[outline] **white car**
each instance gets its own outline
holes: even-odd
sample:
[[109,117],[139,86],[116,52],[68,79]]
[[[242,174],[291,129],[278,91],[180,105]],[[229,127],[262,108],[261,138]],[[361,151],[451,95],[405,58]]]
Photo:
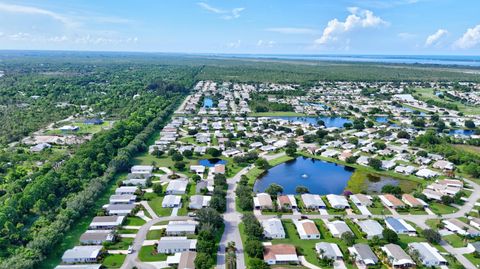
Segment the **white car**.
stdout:
[[129,254],[133,253],[133,245],[130,245],[128,248],[127,253]]

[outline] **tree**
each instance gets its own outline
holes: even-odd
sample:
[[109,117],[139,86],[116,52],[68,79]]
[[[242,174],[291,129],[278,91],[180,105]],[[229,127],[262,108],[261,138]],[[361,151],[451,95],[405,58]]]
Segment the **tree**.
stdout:
[[183,156],[187,158],[191,158],[193,156],[193,152],[190,150],[184,150],[182,154],[183,154]]
[[341,240],[347,244],[347,246],[352,246],[355,242],[355,237],[353,233],[349,231],[342,233],[341,238]]
[[206,253],[200,252],[198,253],[197,254],[194,263],[196,269],[209,269],[214,265],[214,261],[211,253]]
[[202,228],[202,226],[206,226],[210,225],[216,229],[220,228],[223,224],[223,218],[215,209],[211,208],[203,208],[197,211],[197,216],[196,216],[200,224],[200,231]]
[[279,193],[283,193],[283,187],[275,183],[271,183],[264,191],[272,196],[276,197]]
[[427,241],[431,243],[438,244],[441,240],[442,239],[440,234],[436,231],[432,229],[426,229],[422,231],[422,235]]
[[304,130],[301,128],[297,128],[295,131],[296,136],[300,136],[304,135]]
[[208,154],[212,156],[213,157],[219,157],[221,155],[221,151],[215,148],[208,148],[206,152]]
[[307,187],[305,186],[297,186],[296,189],[296,193],[299,194],[309,193],[309,191]]
[[387,184],[383,186],[381,190],[383,194],[384,193],[385,193],[397,195],[401,195],[403,193],[402,189],[398,186],[396,186],[389,184]]
[[265,158],[258,158],[255,162],[255,166],[256,166],[262,169],[266,170],[270,168],[270,164],[268,162]]
[[158,195],[161,195],[163,191],[162,185],[160,183],[156,183],[154,184],[153,184],[152,188],[154,193]]
[[368,163],[368,165],[375,169],[376,170],[380,170],[382,166],[382,164],[381,160],[374,158],[369,158]]
[[247,239],[245,246],[245,251],[250,257],[257,258],[263,258],[263,245],[261,241],[256,239]]
[[256,239],[260,240],[262,238],[263,234],[263,228],[262,226],[256,217],[251,213],[246,213],[242,218],[242,222],[243,222],[245,227],[244,230],[246,235],[250,238]]
[[268,269],[271,267],[261,259],[257,258],[253,258],[249,260],[248,268],[257,269]]
[[198,182],[202,180],[200,179],[202,179],[200,175],[196,174],[192,176],[192,180],[197,183]]
[[185,166],[186,168],[186,163],[184,162],[178,161],[180,162],[175,162],[174,165],[175,168],[179,170],[184,170]]
[[466,120],[464,124],[466,128],[473,129],[476,127],[475,123],[471,120]]
[[179,153],[174,153],[171,157],[173,161],[178,162],[182,161],[183,160],[183,156]]
[[402,130],[397,133],[397,138],[402,139],[400,138],[409,139],[410,137],[410,136],[408,132]]
[[296,154],[296,149],[291,147],[288,147],[286,150],[286,154],[291,157],[294,157]]
[[445,195],[441,197],[441,200],[442,204],[449,205],[453,203],[454,202],[454,198],[447,195]]
[[384,239],[385,240],[389,243],[397,243],[399,239],[398,236],[393,230],[387,228],[382,231],[382,235]]

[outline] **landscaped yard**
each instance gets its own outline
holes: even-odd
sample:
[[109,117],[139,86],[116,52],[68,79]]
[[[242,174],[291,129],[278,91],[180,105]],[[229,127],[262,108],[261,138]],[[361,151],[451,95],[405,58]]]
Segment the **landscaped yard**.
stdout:
[[159,229],[157,230],[149,230],[146,237],[147,240],[158,240],[160,239],[163,232],[161,232],[163,231]]
[[118,254],[110,254],[106,256],[102,263],[102,265],[106,268],[120,268],[122,265],[126,257],[126,255]]
[[162,261],[166,261],[167,257],[167,255],[165,254],[160,253],[160,254],[157,253],[154,245],[151,245],[147,246],[142,246],[142,247],[139,252],[138,257],[140,261],[147,262]]
[[431,202],[429,206],[430,208],[434,213],[442,215],[447,214],[453,213],[457,211],[458,211],[458,209],[454,207],[438,203],[439,202]]
[[467,241],[466,243],[463,238],[456,234],[453,234],[445,236],[442,238],[449,243],[452,247],[457,248],[465,247],[467,245]]
[[480,258],[475,257],[475,254],[473,253],[469,253],[471,254],[465,254],[464,256],[477,267],[479,267],[480,265]]
[[148,203],[154,212],[159,216],[170,216],[172,211],[172,208],[164,208],[162,207],[162,203],[164,196],[165,195],[159,196],[154,193],[147,193],[149,199],[150,197],[150,200],[148,200]]
[[141,226],[146,223],[145,220],[144,220],[139,217],[135,217],[129,216],[131,217],[127,217],[125,222],[124,225],[125,226]]
[[134,238],[128,238],[120,237],[117,242],[114,243],[110,245],[108,245],[105,247],[109,250],[127,250],[130,245],[132,245]]

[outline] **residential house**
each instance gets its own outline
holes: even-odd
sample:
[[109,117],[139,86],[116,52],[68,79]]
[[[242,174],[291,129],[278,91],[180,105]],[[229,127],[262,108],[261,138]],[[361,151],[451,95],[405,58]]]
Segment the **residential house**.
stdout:
[[360,193],[356,194],[354,194],[349,197],[350,199],[355,205],[360,206],[370,206],[372,205],[372,201],[371,197]]
[[348,232],[353,233],[346,223],[344,221],[336,220],[335,221],[331,221],[326,223],[326,225],[333,237],[340,238],[341,238],[342,234]]
[[381,247],[381,248],[386,255],[390,264],[395,268],[410,268],[415,267],[415,263],[411,257],[398,245],[394,244],[388,244]]
[[376,236],[379,238],[383,238],[383,237],[382,233],[384,229],[383,228],[377,221],[368,219],[370,220],[359,221],[358,224],[361,230],[367,235],[367,239],[371,240],[372,238]]
[[359,264],[367,266],[374,265],[378,263],[378,258],[367,244],[363,244],[359,243],[359,244],[352,245],[354,246],[348,248],[349,251],[351,255],[355,257],[355,259]]
[[167,226],[165,231],[167,236],[174,236],[191,235],[195,234],[196,228],[199,222],[191,220],[187,220],[185,221],[170,221]]
[[285,237],[285,231],[282,224],[281,220],[277,218],[272,218],[265,220],[261,221],[261,222],[263,229],[263,233],[265,238],[276,239],[284,239]]
[[326,197],[328,201],[331,206],[332,207],[336,209],[342,209],[349,208],[350,206],[347,200],[344,196],[332,194],[328,194],[330,195],[326,195]]
[[101,245],[105,242],[112,242],[114,239],[114,235],[112,230],[88,230],[80,236],[80,243],[83,245]]
[[177,195],[167,195],[163,198],[162,203],[162,207],[165,208],[171,208],[180,207],[181,205],[181,196]]
[[135,204],[111,204],[107,205],[105,209],[106,209],[108,215],[112,215],[125,216],[130,215],[136,206]]
[[408,244],[410,251],[415,251],[418,253],[420,261],[421,261],[424,266],[438,266],[447,265],[448,263],[446,259],[441,255],[437,249],[426,242],[413,242],[415,243],[410,243]]
[[109,201],[110,204],[131,204],[135,202],[136,200],[136,195],[126,194],[122,194],[124,195],[111,195]]
[[383,194],[385,195],[380,195],[378,196],[383,204],[387,207],[394,209],[398,208],[402,208],[406,206],[405,205],[402,201],[391,194]]
[[300,262],[297,255],[295,246],[288,244],[277,244],[273,245],[268,245],[264,246],[264,260],[267,264],[271,265],[282,264],[290,264],[292,263],[297,264]]
[[458,234],[463,236],[474,237],[480,236],[480,231],[465,223],[457,219],[448,219],[442,221],[446,229],[452,232],[454,232]]
[[176,194],[180,195],[181,194],[185,194],[188,183],[188,180],[182,179],[177,179],[175,180],[171,180],[168,185],[166,189],[166,194]]
[[296,209],[297,207],[296,199],[295,199],[294,195],[279,195],[277,198],[277,202],[279,207],[281,208],[288,209]]
[[324,258],[332,260],[341,260],[343,259],[343,255],[340,249],[337,244],[325,242],[315,243],[315,248],[320,258]]
[[402,197],[402,201],[406,204],[411,207],[419,208],[428,207],[428,203],[427,205],[424,201],[409,194],[403,194]]
[[160,239],[157,246],[157,252],[160,253],[171,254],[179,252],[194,251],[196,251],[196,247],[197,241],[196,239],[189,239],[186,237],[173,237],[167,236],[160,238]]
[[389,217],[385,218],[386,227],[392,230],[398,234],[405,234],[411,236],[416,236],[416,231],[414,227],[406,222],[405,220],[391,217]]
[[192,195],[190,198],[190,199],[188,207],[189,209],[193,209],[197,210],[208,206],[211,200],[211,196],[197,195]]
[[300,238],[301,239],[320,239],[320,233],[317,227],[313,221],[308,219],[303,219],[305,220],[292,220],[295,225]]
[[269,194],[265,193],[258,193],[254,199],[254,205],[255,209],[264,210],[273,208],[273,203]]
[[323,201],[319,195],[315,194],[302,194],[301,196],[303,203],[307,209],[325,209],[326,207],[325,203]]
[[63,256],[62,257],[62,262],[70,264],[75,263],[96,263],[101,254],[102,246],[75,246],[75,247],[64,252]]
[[117,228],[122,225],[123,222],[125,218],[125,216],[97,216],[96,218],[95,216],[89,226],[89,229],[100,230],[108,230]]
[[138,188],[134,186],[124,186],[120,187],[115,190],[115,194],[118,195],[134,195]]

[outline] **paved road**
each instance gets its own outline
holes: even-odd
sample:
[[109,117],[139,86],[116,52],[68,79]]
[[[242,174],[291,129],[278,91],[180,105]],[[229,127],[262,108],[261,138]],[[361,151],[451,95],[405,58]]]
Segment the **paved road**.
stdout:
[[249,168],[248,167],[243,169],[233,177],[227,180],[228,188],[226,197],[227,203],[227,207],[226,211],[223,216],[224,218],[225,230],[220,242],[220,249],[217,255],[217,269],[225,269],[225,249],[228,243],[228,242],[234,241],[237,250],[236,254],[237,268],[241,269],[246,268],[244,260],[244,256],[243,245],[238,227],[239,222],[240,223],[242,215],[236,211],[235,202],[235,190],[237,182],[240,180],[241,176],[248,172]]
[[134,267],[141,269],[153,269],[157,268],[154,265],[141,262],[138,258],[138,253],[142,246],[146,238],[147,233],[151,227],[159,222],[165,221],[178,220],[187,220],[191,218],[185,216],[177,217],[173,217],[167,216],[169,217],[160,217],[152,220],[142,225],[138,231],[133,243],[133,253],[127,255],[121,269],[130,269]]

